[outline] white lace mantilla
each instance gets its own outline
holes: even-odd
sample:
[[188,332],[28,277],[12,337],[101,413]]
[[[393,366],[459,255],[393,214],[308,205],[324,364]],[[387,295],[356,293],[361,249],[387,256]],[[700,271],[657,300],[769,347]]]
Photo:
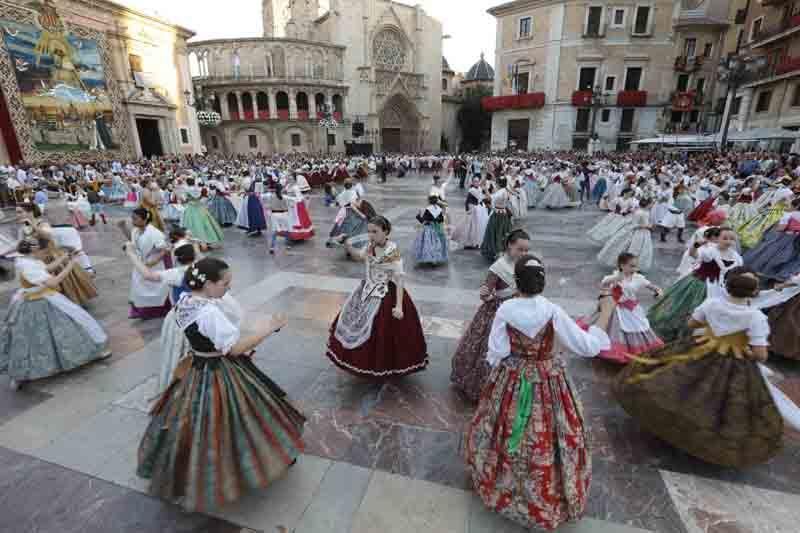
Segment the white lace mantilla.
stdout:
[[384,298],[388,292],[389,282],[395,278],[403,275],[403,261],[396,244],[388,241],[382,252],[375,254],[374,247],[370,246],[367,251],[365,280],[350,294],[341,311],[334,335],[344,348],[350,350],[357,348],[364,344],[371,336],[373,324]]

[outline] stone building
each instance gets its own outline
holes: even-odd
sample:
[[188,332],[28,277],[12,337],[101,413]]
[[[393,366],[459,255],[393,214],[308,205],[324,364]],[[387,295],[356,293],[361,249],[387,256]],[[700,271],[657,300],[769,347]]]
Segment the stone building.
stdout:
[[717,69],[721,59],[738,51],[742,42],[744,24],[746,17],[748,0],[683,0],[676,3],[676,13],[674,25],[676,46],[674,67],[675,75],[672,91],[671,107],[668,111],[664,132],[714,132],[721,129],[728,87],[726,83],[718,81]]
[[594,1],[572,0],[515,0],[488,10],[497,20],[494,96],[485,103],[493,113],[491,149],[522,148],[586,149],[593,135],[598,139],[597,149],[626,149],[632,139],[651,135],[663,127],[665,107],[670,107],[674,77],[675,47],[673,20],[676,3],[672,0],[629,1],[625,0]]
[[789,129],[800,129],[800,4],[787,0],[763,0],[759,2],[750,2],[747,10],[745,23],[740,35],[742,55],[762,55],[767,57],[768,66],[763,71],[756,73],[740,87],[732,101],[731,109],[732,127],[739,130],[766,127],[783,127]]
[[[188,105],[186,95],[192,88],[186,41],[194,35],[192,31],[107,0],[0,0],[0,22],[6,30],[0,40],[0,70],[12,75],[2,77],[0,90],[0,162],[36,162],[136,157],[161,154],[198,153],[202,147],[194,108]],[[38,35],[38,28],[48,29],[53,37],[48,47],[28,49],[30,41],[13,41],[17,37]],[[66,91],[72,95],[72,101],[64,95]],[[39,61],[28,61],[34,54]]]
[[[228,153],[247,152],[343,152],[350,141],[371,143],[376,151],[434,151],[439,150],[443,134],[443,80],[447,79],[442,62],[442,31],[440,23],[426,14],[421,8],[384,0],[330,0],[329,10],[320,15],[319,1],[263,0],[264,37],[260,38],[203,41],[190,43],[196,93],[203,94],[223,117],[220,126],[203,128],[203,143],[210,152]],[[320,127],[319,120],[328,109],[332,112],[340,127],[330,130]],[[363,124],[365,134],[360,137],[352,137],[354,123]]]

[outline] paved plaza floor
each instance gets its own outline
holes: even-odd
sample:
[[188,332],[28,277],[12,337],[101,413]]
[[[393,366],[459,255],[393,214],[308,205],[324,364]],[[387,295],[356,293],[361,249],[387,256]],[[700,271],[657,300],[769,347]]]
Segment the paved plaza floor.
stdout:
[[[317,238],[269,256],[265,239],[248,238],[237,229],[227,229],[224,249],[214,253],[234,266],[233,292],[251,317],[283,311],[291,324],[260,347],[254,361],[285,389],[309,419],[305,434],[307,452],[282,481],[210,516],[183,513],[179,508],[146,496],[146,483],[135,476],[137,446],[148,420],[147,405],[154,392],[159,363],[158,337],[162,321],[128,320],[127,300],[131,267],[121,249],[121,235],[109,224],[83,232],[84,245],[97,266],[100,296],[89,308],[110,334],[114,357],[69,374],[29,384],[21,392],[10,392],[5,375],[0,378],[0,532],[93,532],[225,533],[260,531],[267,533],[515,533],[523,530],[486,511],[471,489],[460,452],[463,428],[472,411],[449,386],[450,361],[463,328],[479,306],[478,288],[489,266],[476,251],[454,250],[448,266],[416,269],[406,253],[408,289],[422,315],[432,363],[423,373],[381,384],[357,379],[335,368],[324,355],[329,324],[363,273],[363,266],[345,260],[343,251],[327,249],[324,243],[336,212],[315,195],[309,199]],[[642,432],[613,399],[609,386],[618,368],[599,360],[571,359],[567,365],[582,399],[592,436],[593,480],[586,520],[558,531],[612,533],[651,531],[661,533],[796,533],[800,528],[800,435],[787,434],[783,451],[769,463],[743,471],[713,467],[697,461]],[[533,235],[533,248],[547,263],[546,295],[576,317],[594,310],[600,278],[609,272],[594,260],[598,250],[584,235],[602,214],[590,208],[559,211],[532,210],[522,224]],[[408,251],[416,230],[415,214],[424,204],[430,177],[410,177],[385,184],[367,183],[368,200],[395,224],[392,238]],[[665,287],[673,281],[683,247],[674,242],[657,244],[655,269],[647,277]],[[800,402],[800,370],[779,359],[770,363],[782,376],[781,389]],[[463,213],[463,193],[451,186],[449,201],[455,216]],[[4,309],[17,285],[0,283],[0,304]],[[115,217],[125,216],[123,209],[110,209]],[[57,205],[51,222],[61,222]]]

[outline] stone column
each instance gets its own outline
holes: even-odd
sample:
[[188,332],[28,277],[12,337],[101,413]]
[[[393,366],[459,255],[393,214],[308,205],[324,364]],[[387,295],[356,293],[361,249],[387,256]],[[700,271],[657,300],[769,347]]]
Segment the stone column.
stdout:
[[250,91],[251,98],[253,109],[254,115],[254,119],[258,120],[259,118],[259,112],[257,98],[257,91]]
[[242,100],[241,91],[237,91],[235,92],[237,103],[237,107],[239,115],[240,120],[244,118],[243,111]]
[[325,104],[330,112],[331,112],[331,115],[334,111],[333,106],[332,95],[330,92],[326,92],[325,95]]
[[270,89],[268,93],[269,104],[270,118],[272,120],[278,120],[277,103],[276,98],[276,94],[275,90]]
[[220,103],[221,115],[223,120],[230,120],[230,112],[228,104],[228,97],[227,99],[228,92],[220,96]]
[[297,90],[290,90],[289,95],[289,102],[290,120],[296,120],[298,111],[296,98],[297,96]]

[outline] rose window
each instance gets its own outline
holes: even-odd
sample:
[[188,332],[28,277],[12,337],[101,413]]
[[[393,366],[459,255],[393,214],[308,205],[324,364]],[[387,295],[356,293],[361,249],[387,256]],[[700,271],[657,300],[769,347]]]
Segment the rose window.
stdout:
[[373,59],[374,63],[377,67],[391,70],[400,70],[404,67],[406,60],[406,54],[405,47],[400,36],[396,32],[389,30],[385,30],[376,35],[373,45]]

